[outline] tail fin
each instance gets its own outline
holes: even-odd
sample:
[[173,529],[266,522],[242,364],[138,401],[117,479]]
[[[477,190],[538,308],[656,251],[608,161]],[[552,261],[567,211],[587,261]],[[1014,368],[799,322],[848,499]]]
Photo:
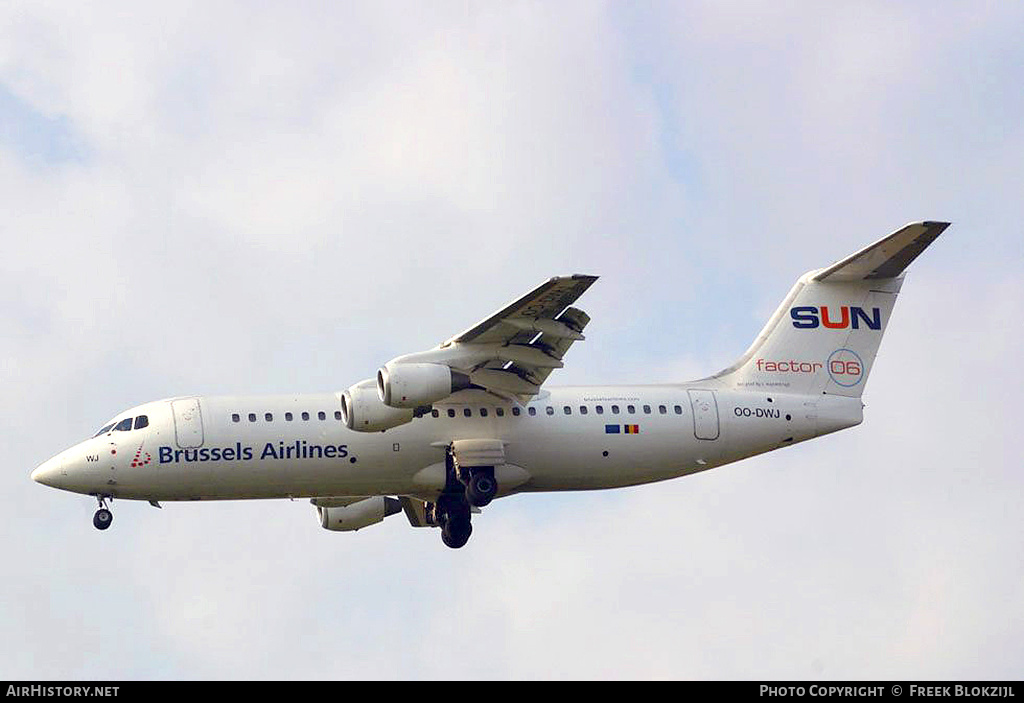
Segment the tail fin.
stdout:
[[861,397],[902,282],[904,269],[950,225],[943,222],[920,222],[911,224],[827,268],[810,272],[802,276],[751,346],[738,362],[713,377],[735,388],[771,390],[803,394],[829,394],[853,397]]

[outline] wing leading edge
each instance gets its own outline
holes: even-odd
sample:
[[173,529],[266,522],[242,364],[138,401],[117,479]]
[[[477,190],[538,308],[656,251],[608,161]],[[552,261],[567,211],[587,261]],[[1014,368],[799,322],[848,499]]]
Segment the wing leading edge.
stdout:
[[450,338],[433,350],[398,357],[387,364],[426,363],[443,364],[468,377],[470,384],[504,396],[513,396],[526,400],[536,394],[552,371],[563,366],[563,358],[573,343],[584,339],[582,332],[591,319],[588,315],[572,305],[599,277],[590,275],[572,275],[552,278],[472,327]]

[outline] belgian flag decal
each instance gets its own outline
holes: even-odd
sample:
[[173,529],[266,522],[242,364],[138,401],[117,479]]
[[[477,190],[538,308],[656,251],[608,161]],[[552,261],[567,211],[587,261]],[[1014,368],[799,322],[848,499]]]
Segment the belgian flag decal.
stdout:
[[605,426],[605,434],[617,434],[621,433],[628,434],[639,434],[640,430],[639,425],[627,425],[609,424]]

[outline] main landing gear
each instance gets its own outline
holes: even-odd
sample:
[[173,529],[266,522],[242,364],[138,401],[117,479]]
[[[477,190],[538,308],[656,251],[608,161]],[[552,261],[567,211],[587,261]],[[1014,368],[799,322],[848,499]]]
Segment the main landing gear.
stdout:
[[105,530],[110,527],[113,517],[112,513],[106,506],[107,496],[97,496],[99,508],[94,515],[93,522],[95,528],[101,530]]
[[474,507],[484,507],[492,501],[498,490],[498,485],[494,475],[494,467],[485,467],[469,469],[469,477],[465,484],[467,501]]
[[468,541],[472,533],[471,517],[473,508],[480,508],[489,504],[498,493],[498,485],[494,475],[494,467],[459,468],[450,447],[446,453],[446,484],[436,502],[427,504],[427,518],[429,523],[441,527],[442,542],[447,546],[455,549],[463,547]]
[[464,496],[456,493],[442,493],[437,503],[433,505],[431,518],[434,523],[441,527],[442,542],[447,546],[454,549],[463,547],[468,541],[472,533],[471,514],[471,509]]

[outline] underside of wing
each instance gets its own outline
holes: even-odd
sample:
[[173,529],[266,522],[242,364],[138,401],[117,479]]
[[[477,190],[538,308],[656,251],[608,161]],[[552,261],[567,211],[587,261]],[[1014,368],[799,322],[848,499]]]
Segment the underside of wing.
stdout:
[[[590,320],[587,313],[570,306],[597,280],[597,276],[574,275],[552,278],[483,321],[443,343],[439,349],[457,351],[452,360],[457,364],[459,357],[468,358],[472,362],[459,369],[469,375],[472,384],[503,394],[533,396],[553,370],[562,367],[564,356],[573,343],[584,339],[582,332]],[[483,359],[474,350],[483,354]]]
[[597,280],[597,276],[575,275],[560,277],[553,277],[522,297],[465,331],[453,337],[440,346],[444,347],[453,343],[527,343],[539,332],[544,332],[546,327],[554,334],[560,334],[571,339],[580,339],[579,331],[573,328],[574,323],[570,320],[564,329],[558,325],[547,324],[543,321],[553,322]]
[[433,349],[397,357],[378,370],[376,378],[361,381],[339,394],[342,418],[348,428],[360,431],[383,431],[411,421],[430,409],[432,403],[439,402],[462,390],[481,389],[499,396],[525,402],[535,395],[552,371],[563,366],[563,358],[573,343],[584,339],[582,332],[591,319],[586,313],[572,305],[598,278],[588,274],[552,278],[484,320]]

